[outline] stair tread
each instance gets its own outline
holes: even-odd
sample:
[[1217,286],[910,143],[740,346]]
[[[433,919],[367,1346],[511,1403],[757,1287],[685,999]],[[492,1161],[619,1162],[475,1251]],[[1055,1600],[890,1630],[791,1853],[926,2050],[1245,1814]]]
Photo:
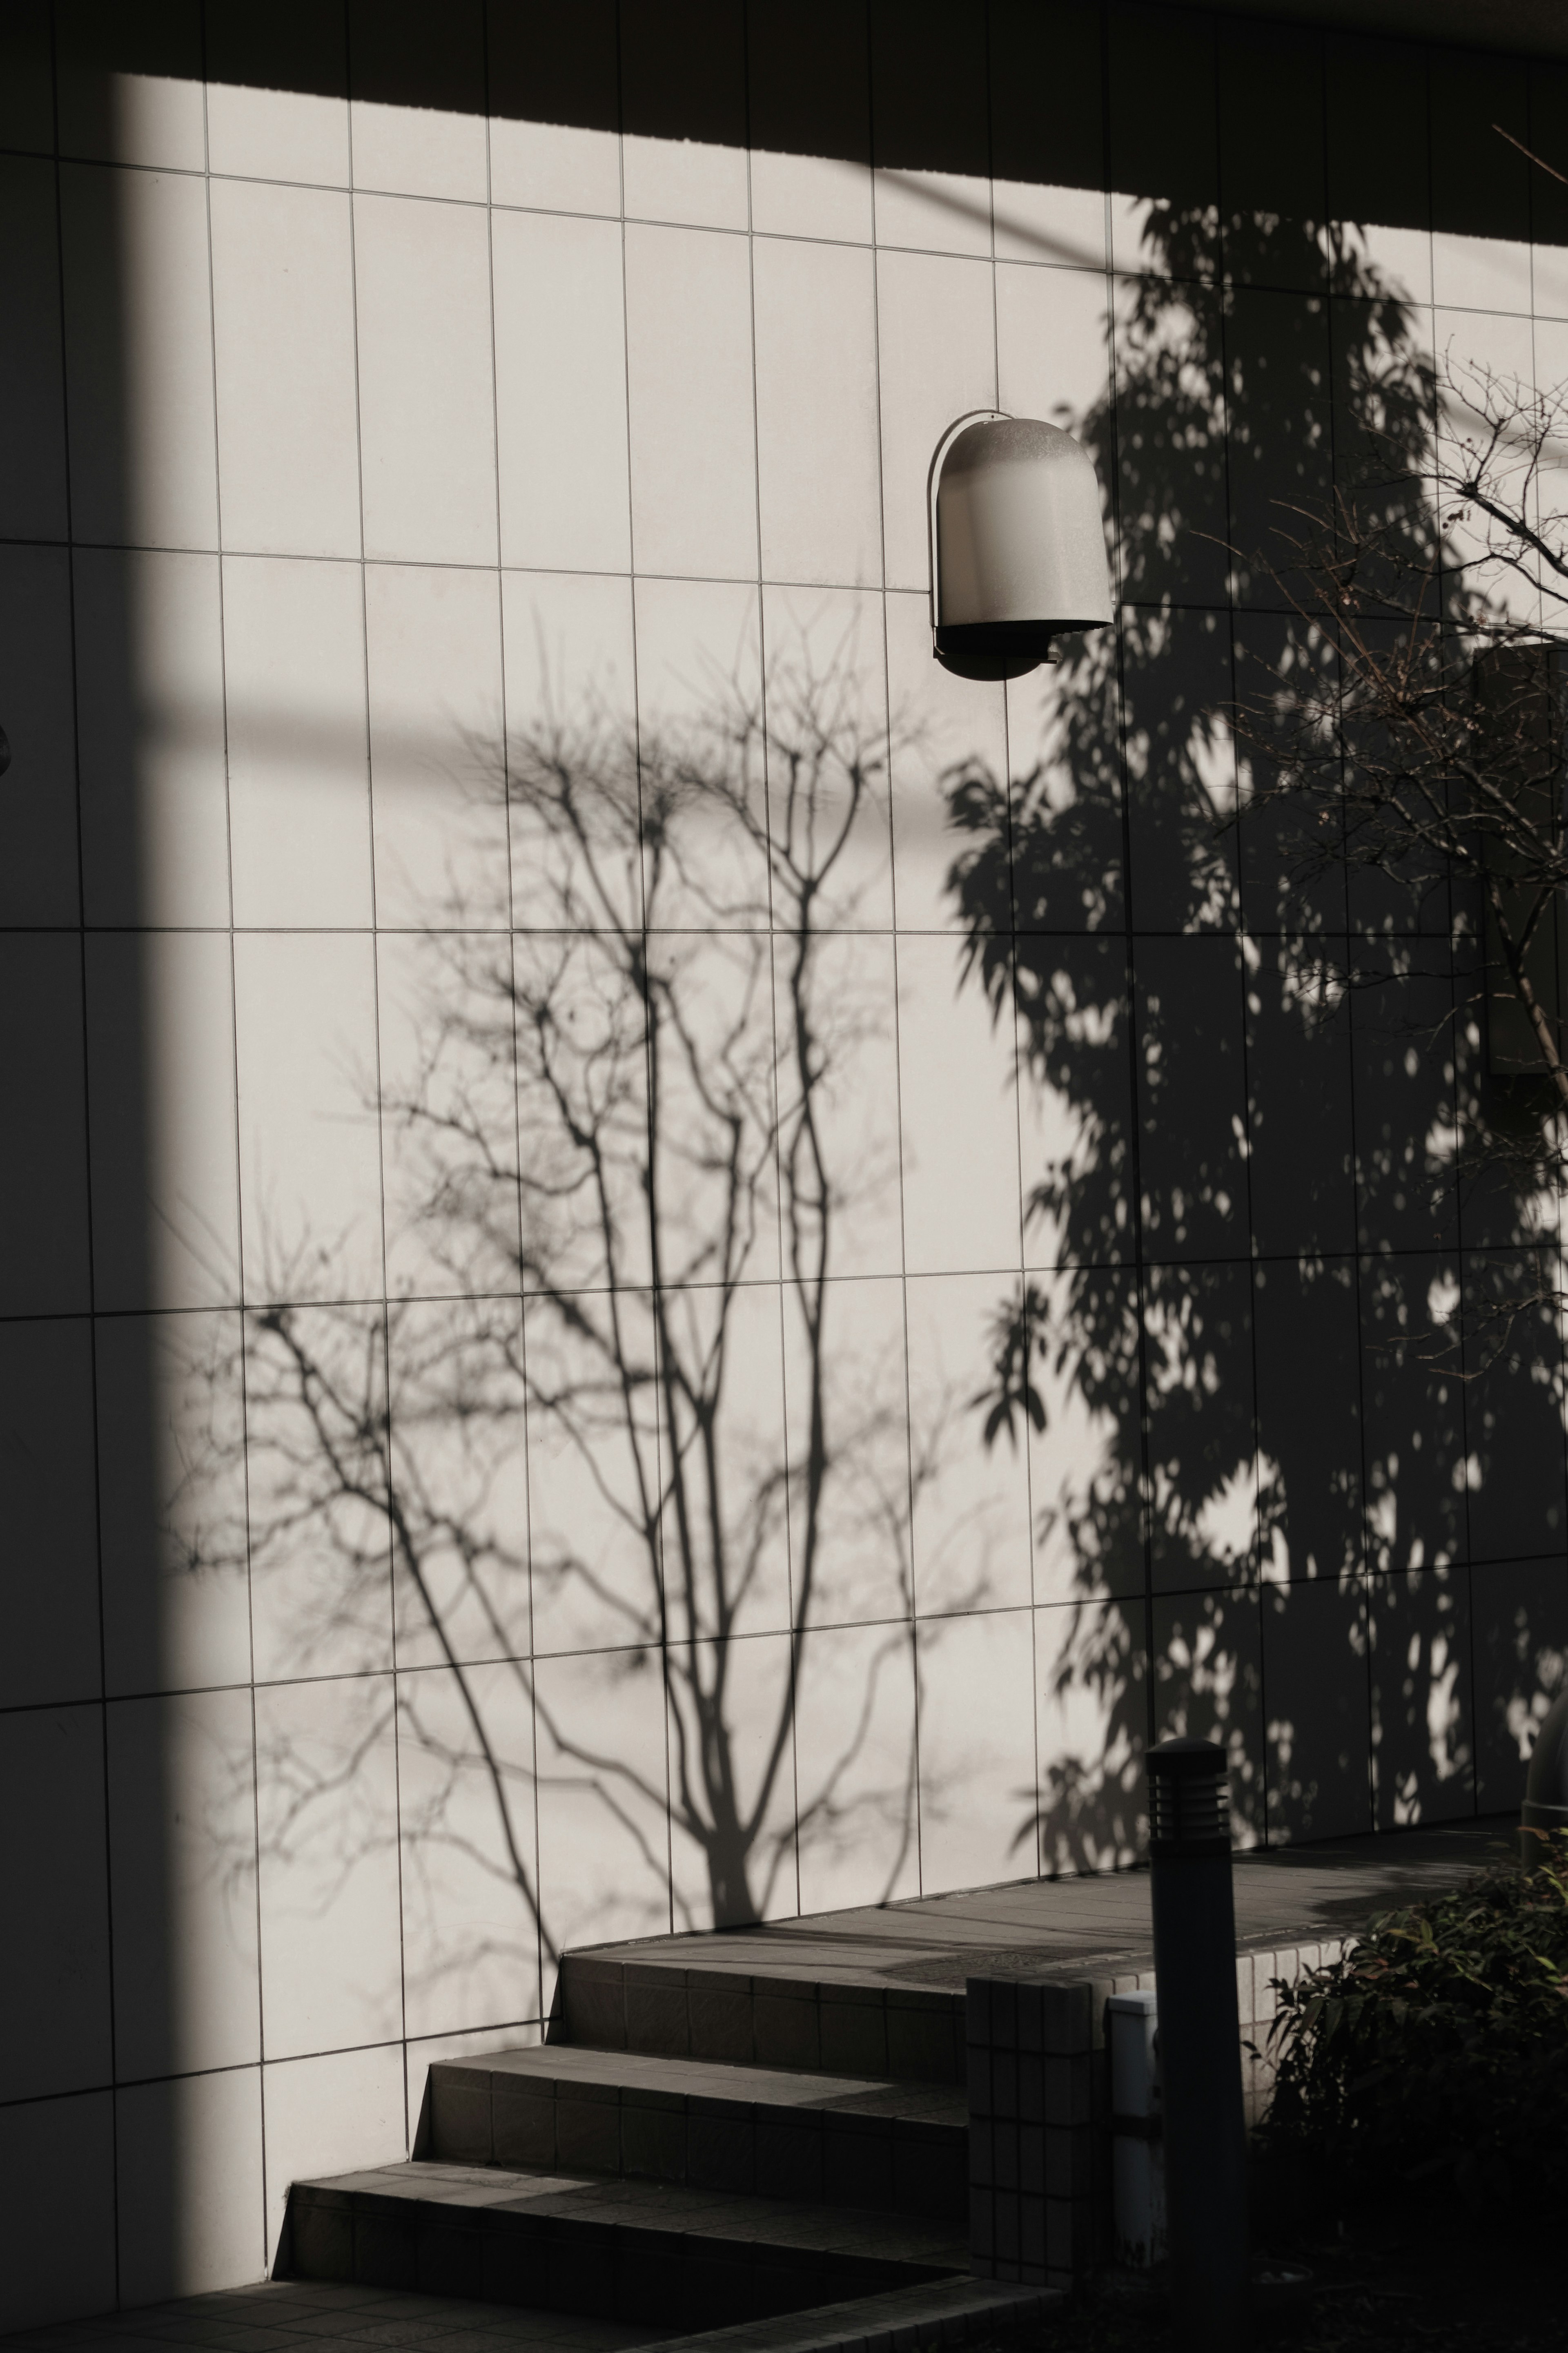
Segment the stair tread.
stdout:
[[503,2075],[516,2080],[616,2092],[623,2097],[652,2096],[661,2102],[672,2098],[750,2106],[792,2107],[962,2129],[967,2126],[966,2094],[954,2084],[882,2081],[704,2060],[681,2059],[566,2044],[551,2044],[483,2053],[432,2063],[446,2076]]
[[973,2278],[953,2278],[893,2289],[843,2302],[660,2341],[656,2353],[825,2353],[891,2337],[897,2343],[952,2343],[971,2335],[961,2324],[977,2321],[985,2336],[1009,2319],[1040,2320],[1068,2300],[1062,2292]]
[[970,2258],[965,2238],[951,2227],[888,2211],[816,2205],[630,2179],[541,2174],[415,2159],[297,2184],[304,2191],[437,2204],[458,2211],[508,2213],[538,2220],[669,2233],[790,2249],[828,2252],[967,2273]]

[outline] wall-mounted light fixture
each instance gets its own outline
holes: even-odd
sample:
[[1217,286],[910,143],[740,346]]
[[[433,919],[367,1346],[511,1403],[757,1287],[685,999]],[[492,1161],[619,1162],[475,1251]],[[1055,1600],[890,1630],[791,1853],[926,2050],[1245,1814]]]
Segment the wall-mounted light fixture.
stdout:
[[933,652],[937,659],[960,677],[993,681],[1016,677],[1055,658],[1052,637],[1109,624],[1113,616],[1099,486],[1091,459],[1068,432],[1042,421],[979,410],[958,419],[944,433],[932,459],[928,483]]

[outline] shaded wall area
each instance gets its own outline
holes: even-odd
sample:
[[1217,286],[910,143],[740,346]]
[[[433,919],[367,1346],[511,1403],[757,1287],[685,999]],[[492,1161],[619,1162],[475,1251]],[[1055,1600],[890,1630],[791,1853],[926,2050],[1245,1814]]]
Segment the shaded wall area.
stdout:
[[[3,2195],[30,2252],[10,2285],[15,2323],[258,2274],[292,2175],[402,2154],[432,2055],[539,2034],[565,1945],[1133,1859],[1143,1743],[1183,1728],[1228,1741],[1245,1835],[1279,1839],[1507,1806],[1568,1636],[1559,1346],[1550,1328],[1468,1385],[1395,1345],[1458,1287],[1494,1284],[1556,1207],[1470,1198],[1454,1170],[1483,1068],[1468,1008],[1468,910],[1293,897],[1278,843],[1215,827],[1247,792],[1219,712],[1283,626],[1255,564],[1277,499],[1324,496],[1376,411],[1418,479],[1443,350],[1544,382],[1568,375],[1568,211],[1491,125],[1564,160],[1562,69],[1148,7],[628,5],[14,8],[5,18],[1,712],[16,756],[0,793],[7,1111],[4,1295],[8,1829],[37,1932],[10,1941]],[[992,405],[1071,424],[1101,472],[1122,622],[1005,691],[934,672],[925,603],[924,473],[945,424]],[[1313,975],[1350,961],[1420,979],[1326,1002]]]

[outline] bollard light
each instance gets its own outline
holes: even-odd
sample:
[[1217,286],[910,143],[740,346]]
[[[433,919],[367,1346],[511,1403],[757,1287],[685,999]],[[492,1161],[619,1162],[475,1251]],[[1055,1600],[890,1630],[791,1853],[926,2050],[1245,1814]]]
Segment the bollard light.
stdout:
[[1068,433],[1044,421],[982,411],[954,421],[939,442],[928,476],[931,617],[934,658],[960,677],[994,681],[1016,677],[1055,658],[1053,638],[1110,623],[1113,613],[1099,483],[1089,456]]
[[1529,1765],[1520,1834],[1521,1863],[1527,1871],[1538,1866],[1548,1852],[1547,1839],[1552,1832],[1568,1831],[1568,1690],[1559,1694],[1542,1723]]
[[1224,1749],[1210,1742],[1175,1738],[1151,1749],[1146,1757],[1151,1820],[1152,1900],[1159,2024],[1166,2206],[1173,2314],[1182,2343],[1207,2353],[1236,2353],[1248,2342],[1249,2262],[1246,2189],[1246,2137],[1241,2067],[1227,1771]]

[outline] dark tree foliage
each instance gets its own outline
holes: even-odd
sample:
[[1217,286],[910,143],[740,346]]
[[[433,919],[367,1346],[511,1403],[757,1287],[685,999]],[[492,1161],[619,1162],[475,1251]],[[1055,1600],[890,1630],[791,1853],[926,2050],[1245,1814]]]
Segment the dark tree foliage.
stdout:
[[1568,2186],[1568,1841],[1559,1835],[1533,1873],[1500,1866],[1461,1892],[1380,1917],[1343,1959],[1279,1988],[1279,2008],[1268,2036],[1279,2071],[1274,2104],[1261,2135],[1268,2156],[1341,2203],[1404,2185],[1450,2186],[1473,2202],[1535,2209],[1559,2204]]

